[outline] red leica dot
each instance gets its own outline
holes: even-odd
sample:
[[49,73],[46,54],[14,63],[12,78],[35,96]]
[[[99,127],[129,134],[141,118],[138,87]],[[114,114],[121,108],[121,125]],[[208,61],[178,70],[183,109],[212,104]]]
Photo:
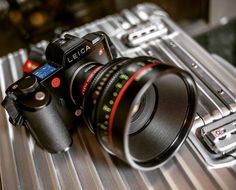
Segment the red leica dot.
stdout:
[[54,88],[58,88],[59,87],[61,82],[60,79],[61,78],[55,77],[57,78],[53,78],[51,82],[52,87]]

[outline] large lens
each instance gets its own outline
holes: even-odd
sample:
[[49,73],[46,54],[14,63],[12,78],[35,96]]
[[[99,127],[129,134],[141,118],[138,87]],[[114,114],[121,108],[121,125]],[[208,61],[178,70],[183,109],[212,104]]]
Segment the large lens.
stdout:
[[140,57],[132,59],[124,58],[115,60],[102,68],[94,75],[93,79],[89,84],[86,90],[83,103],[85,120],[89,126],[95,133],[100,144],[109,152],[119,157],[127,162],[135,168],[143,170],[155,169],[172,156],[184,141],[188,134],[195,114],[196,100],[196,87],[192,78],[189,74],[182,70],[168,65],[162,64],[158,60],[148,57]]

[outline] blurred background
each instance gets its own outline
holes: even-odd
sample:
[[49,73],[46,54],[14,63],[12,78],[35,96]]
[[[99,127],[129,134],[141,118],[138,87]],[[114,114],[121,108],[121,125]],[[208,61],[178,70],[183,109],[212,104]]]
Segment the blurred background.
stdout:
[[[77,26],[79,26],[110,14],[116,13],[123,9],[129,8],[139,3],[146,2],[142,0],[66,0],[68,1],[59,0],[0,0],[0,57],[8,53],[23,47],[28,47],[29,44],[35,43],[43,39],[51,40],[55,33],[61,30],[68,30]],[[173,20],[177,22],[187,33],[193,37],[207,49],[210,51],[217,51],[215,47],[219,42],[221,39],[223,44],[224,45],[231,49],[224,53],[229,61],[235,61],[231,54],[236,52],[236,36],[236,24],[235,20],[236,14],[236,0],[180,0],[176,1],[172,0],[150,0],[149,2],[155,3],[167,12]]]

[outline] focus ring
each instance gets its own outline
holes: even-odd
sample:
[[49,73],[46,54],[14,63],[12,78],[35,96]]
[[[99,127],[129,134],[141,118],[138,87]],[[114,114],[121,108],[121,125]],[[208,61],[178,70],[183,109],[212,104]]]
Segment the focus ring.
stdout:
[[[112,149],[113,147],[113,151],[114,151],[111,134],[112,133],[110,116],[113,109],[113,107],[118,95],[122,89],[122,88],[129,80],[134,74],[143,68],[144,68],[145,71],[147,65],[152,65],[155,61],[155,65],[159,64],[159,60],[155,59],[146,59],[146,57],[140,57],[137,59],[127,60],[125,64],[119,69],[117,74],[116,75],[112,77],[110,85],[105,88],[102,92],[99,103],[96,110],[96,118],[94,124],[94,125],[98,125],[96,127],[96,134],[98,135],[98,139],[103,146],[104,146],[105,143],[106,148]],[[124,108],[124,113],[129,111],[128,110]],[[110,132],[110,136],[109,138],[109,134]]]

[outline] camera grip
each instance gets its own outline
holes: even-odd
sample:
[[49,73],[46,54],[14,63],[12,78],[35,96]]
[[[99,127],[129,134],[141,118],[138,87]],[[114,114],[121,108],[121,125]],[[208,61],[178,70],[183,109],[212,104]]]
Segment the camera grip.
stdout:
[[56,153],[61,152],[68,150],[72,143],[72,140],[66,127],[63,120],[60,117],[58,113],[53,105],[52,100],[48,105],[36,111],[30,112],[32,111],[23,111],[23,115],[24,115],[27,121],[27,127],[40,146],[45,149],[52,153]]
[[61,118],[55,103],[55,99],[45,86],[41,85],[36,77],[32,75],[29,75],[24,77],[9,87],[6,92],[7,96],[2,104],[9,113],[11,123],[16,126],[21,126],[22,124],[26,126],[33,136],[38,144],[43,148],[49,151],[49,152],[56,153],[68,150],[72,142],[68,129],[66,127],[64,120]]

